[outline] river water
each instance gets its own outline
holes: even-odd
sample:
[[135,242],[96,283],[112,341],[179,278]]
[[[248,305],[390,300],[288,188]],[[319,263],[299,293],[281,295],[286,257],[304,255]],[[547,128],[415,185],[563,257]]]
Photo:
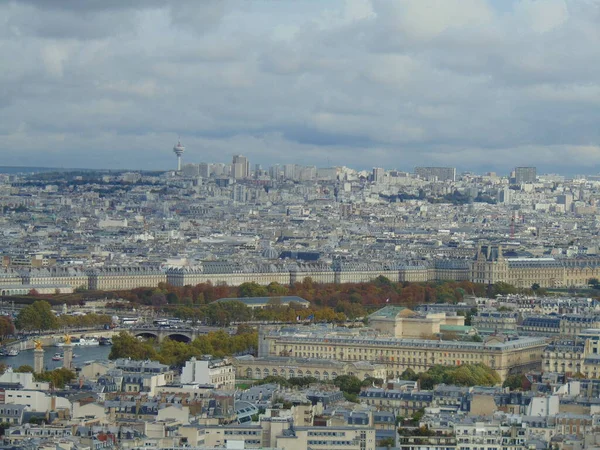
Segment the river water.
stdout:
[[[108,356],[110,352],[111,346],[74,346],[73,351],[74,355],[73,362],[73,367],[82,367],[87,361],[102,360],[108,360]],[[34,350],[22,350],[19,355],[13,357],[5,356],[0,356],[0,363],[16,368],[22,365],[29,365],[33,367],[34,363]],[[44,347],[44,366],[46,370],[52,370],[56,368],[62,367],[63,361],[53,361],[52,358],[55,354],[63,351],[61,347]]]

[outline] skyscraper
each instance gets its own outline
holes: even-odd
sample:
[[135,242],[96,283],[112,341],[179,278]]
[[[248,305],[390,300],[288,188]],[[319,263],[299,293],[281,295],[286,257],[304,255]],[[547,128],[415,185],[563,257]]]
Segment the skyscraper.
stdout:
[[515,175],[515,184],[519,185],[525,183],[534,183],[537,178],[537,172],[536,167],[516,167],[514,171]]
[[385,169],[381,168],[373,168],[372,177],[373,177],[373,181],[374,183],[378,183],[382,182],[384,177],[385,171]]
[[456,181],[456,168],[448,167],[415,167],[415,174],[421,178],[428,180],[435,178],[439,181]]
[[249,167],[249,161],[245,156],[241,155],[234,155],[232,161],[232,172],[233,178],[238,179],[247,178],[250,172]]

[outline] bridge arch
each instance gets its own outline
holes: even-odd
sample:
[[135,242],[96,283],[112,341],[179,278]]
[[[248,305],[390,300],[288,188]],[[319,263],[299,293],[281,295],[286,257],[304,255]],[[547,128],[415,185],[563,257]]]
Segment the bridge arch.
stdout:
[[141,332],[137,332],[133,335],[136,337],[140,337],[146,339],[152,339],[159,340],[159,335],[151,331],[143,331]]
[[192,341],[191,337],[189,335],[182,333],[175,332],[173,333],[169,333],[164,337],[175,341],[180,342],[188,343]]

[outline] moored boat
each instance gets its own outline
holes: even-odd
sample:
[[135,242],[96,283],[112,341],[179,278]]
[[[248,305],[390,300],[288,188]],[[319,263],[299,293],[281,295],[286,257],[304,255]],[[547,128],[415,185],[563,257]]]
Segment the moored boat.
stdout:
[[74,345],[81,346],[96,346],[100,345],[98,339],[91,337],[93,338],[81,338],[78,343],[74,343]]

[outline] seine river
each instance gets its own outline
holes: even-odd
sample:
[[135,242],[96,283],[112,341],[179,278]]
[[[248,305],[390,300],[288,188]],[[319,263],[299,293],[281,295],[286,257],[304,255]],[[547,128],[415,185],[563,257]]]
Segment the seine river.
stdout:
[[[83,346],[85,347],[73,346],[74,357],[73,362],[74,367],[81,367],[86,361],[101,360],[107,360],[110,352],[111,346]],[[33,350],[24,350],[17,356],[12,357],[6,356],[0,356],[0,363],[16,368],[22,365],[29,365],[33,367],[34,361],[34,354]],[[53,361],[52,358],[56,353],[62,353],[62,347],[45,347],[44,360],[44,365],[47,370],[51,370],[57,368],[62,367],[62,361]]]

